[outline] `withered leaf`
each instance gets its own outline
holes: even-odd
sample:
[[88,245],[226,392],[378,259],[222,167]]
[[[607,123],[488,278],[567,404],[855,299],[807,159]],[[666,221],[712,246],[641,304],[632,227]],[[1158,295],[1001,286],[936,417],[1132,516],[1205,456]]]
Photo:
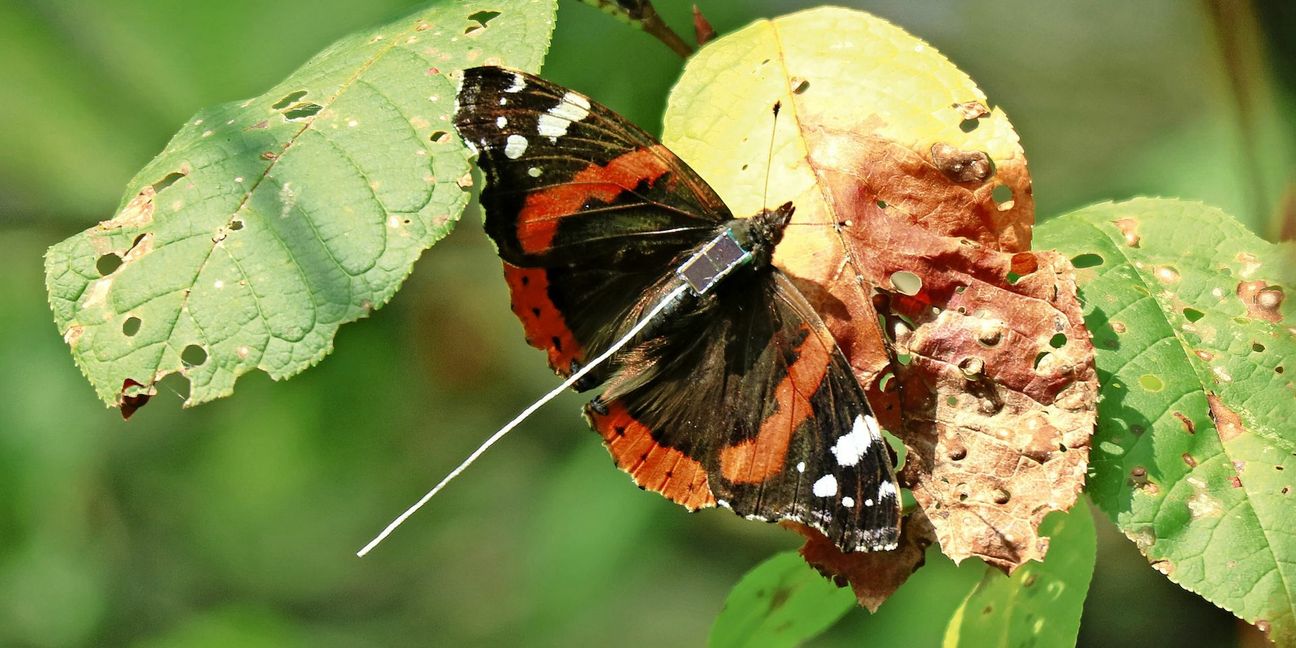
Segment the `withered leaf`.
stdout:
[[[1072,268],[1059,254],[1029,252],[1034,205],[1024,153],[1002,110],[992,109],[974,83],[926,44],[870,15],[840,9],[818,9],[758,23],[714,42],[691,62],[671,98],[664,140],[705,176],[739,215],[791,199],[798,211],[774,258],[816,305],[866,388],[881,423],[903,440],[910,451],[901,478],[925,514],[924,524],[906,523],[906,541],[917,547],[934,537],[954,561],[975,555],[1007,571],[1043,555],[1048,542],[1036,532],[1046,512],[1070,508],[1084,482],[1097,390],[1091,342],[1081,319]],[[919,563],[887,553],[869,557],[839,555],[811,539],[805,550],[813,565],[850,581],[865,606],[876,607]],[[768,106],[783,102],[770,156],[768,139],[751,136],[771,128]]]
[[843,553],[822,533],[808,526],[793,522],[783,522],[782,525],[803,535],[807,540],[799,552],[807,562],[840,586],[850,585],[861,606],[873,612],[903,584],[909,576],[924,564],[926,551],[934,536],[930,523],[920,511],[905,517],[902,523],[900,542],[896,549],[884,552],[863,552]]

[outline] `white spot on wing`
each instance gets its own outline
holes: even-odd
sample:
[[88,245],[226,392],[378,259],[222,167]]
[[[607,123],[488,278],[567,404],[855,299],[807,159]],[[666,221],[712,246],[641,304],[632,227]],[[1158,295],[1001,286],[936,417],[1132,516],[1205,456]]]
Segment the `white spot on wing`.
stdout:
[[833,475],[825,475],[815,482],[812,488],[813,494],[819,497],[830,497],[837,494],[838,486],[836,479]]
[[858,415],[855,419],[851,432],[838,438],[831,451],[835,455],[840,466],[853,466],[857,464],[877,438],[877,422],[872,416],[864,415]]
[[843,506],[847,508],[853,508],[855,504],[854,499],[848,496],[843,497],[841,501]]
[[546,113],[539,116],[537,131],[538,135],[549,137],[554,140],[566,134],[567,128],[571,122]]
[[515,93],[520,91],[526,87],[525,79],[520,75],[514,74],[512,84],[507,88],[504,91],[508,93]]
[[889,481],[884,481],[879,486],[878,490],[879,500],[888,498],[893,499],[897,497],[897,492],[893,483]]
[[588,99],[583,96],[573,92],[567,92],[557,104],[539,117],[537,125],[537,131],[539,135],[549,137],[554,140],[565,135],[572,122],[580,121],[589,115],[590,103]]
[[805,471],[806,466],[805,462],[799,462],[796,466],[797,471],[800,473],[804,473]]
[[496,120],[496,124],[498,128],[502,129],[506,127],[508,122],[507,118],[503,116],[499,116]]
[[528,170],[528,175],[533,178],[539,177],[542,173],[542,169],[538,167],[530,167]]
[[510,159],[516,159],[522,156],[528,145],[528,140],[523,136],[514,134],[508,136],[504,149],[504,155]]

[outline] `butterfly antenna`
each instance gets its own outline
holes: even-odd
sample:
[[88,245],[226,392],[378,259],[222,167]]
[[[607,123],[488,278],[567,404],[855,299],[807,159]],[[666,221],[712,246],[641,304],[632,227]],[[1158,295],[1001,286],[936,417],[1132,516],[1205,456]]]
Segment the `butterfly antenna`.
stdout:
[[777,120],[781,107],[781,100],[775,102],[772,108],[773,118],[767,156],[766,174],[762,196],[762,211],[766,209],[768,204],[767,200],[772,164],[772,153],[777,127]]
[[668,306],[674,302],[689,286],[684,283],[660,301],[623,336],[604,352],[572,374],[567,380],[525,409],[512,420],[492,435],[426,494],[395,519],[372,540],[355,554],[359,557],[363,557],[390,535],[393,531],[425,504],[493,445],[542,406],[568,389],[595,368],[607,360],[639,334]]

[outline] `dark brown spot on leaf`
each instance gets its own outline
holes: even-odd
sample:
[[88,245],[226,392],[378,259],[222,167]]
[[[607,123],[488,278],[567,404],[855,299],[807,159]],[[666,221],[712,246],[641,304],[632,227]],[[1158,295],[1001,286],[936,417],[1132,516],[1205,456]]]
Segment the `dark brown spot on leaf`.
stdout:
[[1138,223],[1135,219],[1129,218],[1124,218],[1112,222],[1121,232],[1127,246],[1136,248],[1140,246],[1141,238],[1138,232]]
[[1282,286],[1268,285],[1263,281],[1240,282],[1237,287],[1237,294],[1247,311],[1248,315],[1273,323],[1282,321],[1281,306],[1285,296]]
[[931,155],[933,164],[951,181],[959,183],[983,183],[993,175],[994,166],[987,154],[980,151],[963,151],[947,144],[937,143],[931,147]]
[[1236,438],[1245,431],[1241,418],[1238,414],[1224,405],[1222,401],[1216,394],[1210,393],[1207,397],[1211,417],[1214,422],[1221,441],[1228,442]]
[[1036,256],[1029,252],[1023,252],[1012,255],[1010,262],[1010,271],[1020,276],[1025,276],[1033,273],[1038,270],[1038,260]]
[[959,116],[966,120],[975,120],[990,115],[991,113],[987,106],[979,101],[968,101],[966,102],[953,104],[952,107],[958,112]]

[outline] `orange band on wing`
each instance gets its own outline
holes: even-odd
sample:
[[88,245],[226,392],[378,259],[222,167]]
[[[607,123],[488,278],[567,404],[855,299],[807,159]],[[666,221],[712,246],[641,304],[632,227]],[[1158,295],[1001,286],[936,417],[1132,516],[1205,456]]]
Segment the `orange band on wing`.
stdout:
[[547,189],[528,195],[517,219],[517,239],[523,252],[529,254],[543,253],[551,247],[560,222],[564,217],[579,213],[588,200],[609,203],[626,190],[647,181],[650,185],[670,169],[662,157],[670,158],[669,150],[660,154],[655,151],[660,145],[630,151],[612,160],[605,166],[594,164],[576,173],[571,179]]
[[669,499],[691,510],[715,505],[715,500],[708,486],[707,473],[702,464],[678,450],[657,443],[648,427],[632,417],[622,402],[618,400],[607,405],[607,414],[599,414],[587,408],[590,423],[602,436],[618,467],[630,474],[636,483],[646,489],[660,493]]
[[568,375],[573,361],[582,362],[584,351],[567,325],[563,316],[549,297],[548,290],[549,285],[546,271],[541,268],[521,268],[505,262],[504,274],[512,296],[512,308],[522,322],[530,345],[548,352],[549,365],[563,375]]
[[764,421],[756,437],[722,449],[720,453],[720,467],[722,476],[733,484],[754,484],[763,482],[784,470],[786,457],[794,431],[805,421],[813,416],[810,398],[820,387],[826,376],[831,360],[831,349],[827,348],[815,332],[806,329],[807,336],[796,350],[797,358],[788,368],[787,374],[775,389],[774,396],[776,407],[771,416]]

